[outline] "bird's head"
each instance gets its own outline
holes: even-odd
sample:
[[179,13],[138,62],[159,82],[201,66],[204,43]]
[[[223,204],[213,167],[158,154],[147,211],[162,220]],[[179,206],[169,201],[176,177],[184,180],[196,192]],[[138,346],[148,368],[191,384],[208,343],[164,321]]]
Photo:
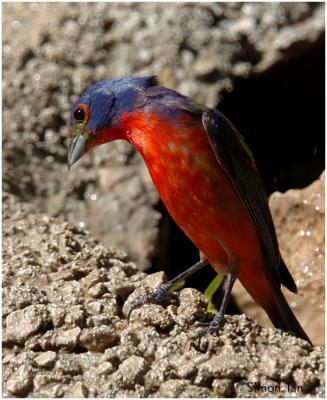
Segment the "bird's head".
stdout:
[[70,167],[93,147],[117,139],[124,139],[123,127],[121,125],[121,117],[126,113],[131,113],[135,108],[136,103],[147,88],[158,85],[156,77],[151,76],[149,77],[136,77],[124,78],[100,81],[89,87],[71,107],[70,118],[70,130],[71,140],[68,153],[68,167]]

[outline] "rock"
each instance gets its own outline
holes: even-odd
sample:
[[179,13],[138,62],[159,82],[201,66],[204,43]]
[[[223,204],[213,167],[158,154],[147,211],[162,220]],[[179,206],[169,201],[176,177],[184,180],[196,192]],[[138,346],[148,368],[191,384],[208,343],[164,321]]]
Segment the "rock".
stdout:
[[[70,306],[68,310],[66,309],[65,317],[64,318],[64,322],[67,327],[70,326],[75,327],[76,325],[81,327],[85,325],[86,313],[83,306],[81,305],[77,305],[73,306]],[[75,331],[71,332],[71,333],[73,337],[76,335]]]
[[161,271],[147,276],[144,280],[144,285],[148,287],[152,290],[154,290],[158,288],[163,284],[167,282],[167,278],[164,273],[165,272]]
[[48,351],[42,353],[36,357],[35,358],[34,360],[36,364],[40,367],[46,368],[50,368],[54,365],[57,355],[54,351]]
[[159,395],[164,398],[193,397],[208,397],[209,392],[208,389],[195,386],[196,385],[189,385],[188,381],[175,379],[173,380],[169,380],[163,383],[160,387]]
[[113,372],[114,370],[114,369],[113,365],[109,362],[103,362],[97,369],[97,373],[100,375],[108,375],[108,374]]
[[88,397],[88,390],[86,386],[82,383],[80,382],[78,382],[72,386],[70,390],[66,392],[66,396],[70,398],[84,398]]
[[103,283],[98,283],[90,288],[87,292],[91,297],[98,298],[104,293],[105,293],[105,285],[104,287]]
[[205,297],[198,291],[191,288],[186,288],[181,290],[179,299],[180,303],[177,313],[179,317],[185,321],[192,323],[196,320],[200,320],[204,321],[206,317],[205,313],[203,311],[207,305],[207,301]]
[[39,397],[48,398],[56,398],[64,396],[65,390],[67,385],[63,384],[62,382],[64,379],[62,375],[56,374],[58,375],[48,373],[48,374],[41,373],[36,375],[33,382],[34,384],[34,390],[35,396]]
[[76,356],[72,356],[65,354],[63,354],[57,359],[55,367],[56,372],[57,372],[66,376],[71,376],[71,377],[80,375],[83,371],[83,369],[78,360]]
[[188,360],[184,363],[182,363],[176,366],[176,371],[179,377],[183,379],[191,379],[195,376],[197,372],[197,368],[196,367],[192,362],[191,360]]
[[128,386],[134,386],[137,384],[142,384],[143,382],[144,376],[149,368],[149,364],[144,358],[135,356],[131,356],[124,361],[120,366],[119,371],[122,375],[122,379],[124,384]]
[[293,376],[295,383],[303,389],[303,391],[308,391],[317,381],[317,375],[314,370],[304,372],[303,370],[299,369],[298,369],[293,372]]
[[303,296],[319,310],[324,310],[324,249],[325,237],[324,233],[325,213],[325,186],[324,173],[318,180],[306,188],[298,190],[290,190],[283,194],[277,192],[272,195],[270,199],[270,205],[275,223],[280,244],[281,252],[296,282],[299,295]]
[[65,307],[52,304],[48,307],[52,322],[55,328],[63,325],[65,321]]
[[233,389],[232,380],[230,379],[215,379],[212,384],[213,389],[215,397],[221,397],[225,398],[228,397],[232,397]]
[[15,311],[8,315],[6,319],[6,333],[8,336],[8,340],[19,343],[23,342],[31,335],[41,329],[44,329],[50,321],[49,314],[46,307],[43,305],[32,305],[22,310]]
[[50,274],[50,277],[52,281],[68,280],[72,280],[73,276],[73,272],[69,270],[65,269],[62,269],[57,272]]
[[79,338],[79,345],[91,351],[102,351],[111,346],[117,339],[117,334],[112,327],[108,326],[100,326],[100,327],[84,329],[83,330]]
[[123,307],[123,312],[125,316],[128,316],[131,308],[133,306],[141,300],[148,294],[153,292],[156,289],[160,287],[163,283],[168,282],[164,272],[158,272],[153,274],[146,276],[141,285],[134,291],[132,293],[128,298]]
[[18,396],[22,396],[26,395],[31,388],[33,384],[33,377],[32,372],[30,367],[23,365],[16,370],[9,378],[6,384],[6,387],[9,392],[14,395]]
[[99,283],[103,282],[105,275],[99,271],[95,270],[97,271],[91,271],[91,273],[81,279],[81,283],[84,289],[85,288],[87,290]]
[[141,324],[153,326],[158,328],[163,331],[167,330],[173,326],[173,318],[169,312],[164,309],[159,305],[150,304],[142,306],[144,307],[135,310],[131,313],[130,318],[130,322],[136,322],[137,324]]
[[68,348],[72,349],[76,347],[79,337],[81,334],[81,328],[77,327],[75,327],[75,328],[67,330],[62,329],[58,329],[55,333],[52,339],[52,345],[56,347]]

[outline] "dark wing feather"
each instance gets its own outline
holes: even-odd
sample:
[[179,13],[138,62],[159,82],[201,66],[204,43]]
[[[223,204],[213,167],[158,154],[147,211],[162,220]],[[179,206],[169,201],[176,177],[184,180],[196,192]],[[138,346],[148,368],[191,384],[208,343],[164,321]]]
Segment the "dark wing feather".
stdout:
[[[211,109],[206,109],[202,115],[202,122],[217,160],[224,170],[232,183],[248,214],[252,220],[257,230],[263,250],[269,261],[270,273],[272,272],[279,283],[284,280],[279,268],[281,261],[280,253],[276,234],[266,195],[260,178],[258,174],[253,156],[240,133],[234,127],[219,111]],[[292,291],[296,290],[295,283],[285,279],[284,284]]]

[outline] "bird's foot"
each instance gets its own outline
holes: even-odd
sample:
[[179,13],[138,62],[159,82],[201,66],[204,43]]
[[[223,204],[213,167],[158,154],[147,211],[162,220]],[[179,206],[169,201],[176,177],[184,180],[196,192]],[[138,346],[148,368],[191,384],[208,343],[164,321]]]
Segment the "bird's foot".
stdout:
[[179,299],[177,293],[169,290],[170,286],[163,284],[157,289],[151,293],[149,293],[132,305],[128,312],[128,320],[132,311],[141,307],[146,304],[158,304],[163,306],[167,306],[173,303],[178,303]]
[[208,333],[217,333],[221,330],[224,325],[225,321],[224,317],[221,313],[217,313],[211,322],[199,322],[201,321],[196,322],[196,326],[202,328],[197,334],[196,336],[199,337],[206,335]]

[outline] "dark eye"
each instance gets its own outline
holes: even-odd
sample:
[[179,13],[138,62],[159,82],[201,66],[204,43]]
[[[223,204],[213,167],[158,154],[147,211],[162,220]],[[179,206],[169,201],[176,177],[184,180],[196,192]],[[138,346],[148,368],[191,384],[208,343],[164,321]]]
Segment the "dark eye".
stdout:
[[74,112],[74,118],[76,122],[80,123],[84,122],[86,115],[84,109],[80,108],[77,108]]

